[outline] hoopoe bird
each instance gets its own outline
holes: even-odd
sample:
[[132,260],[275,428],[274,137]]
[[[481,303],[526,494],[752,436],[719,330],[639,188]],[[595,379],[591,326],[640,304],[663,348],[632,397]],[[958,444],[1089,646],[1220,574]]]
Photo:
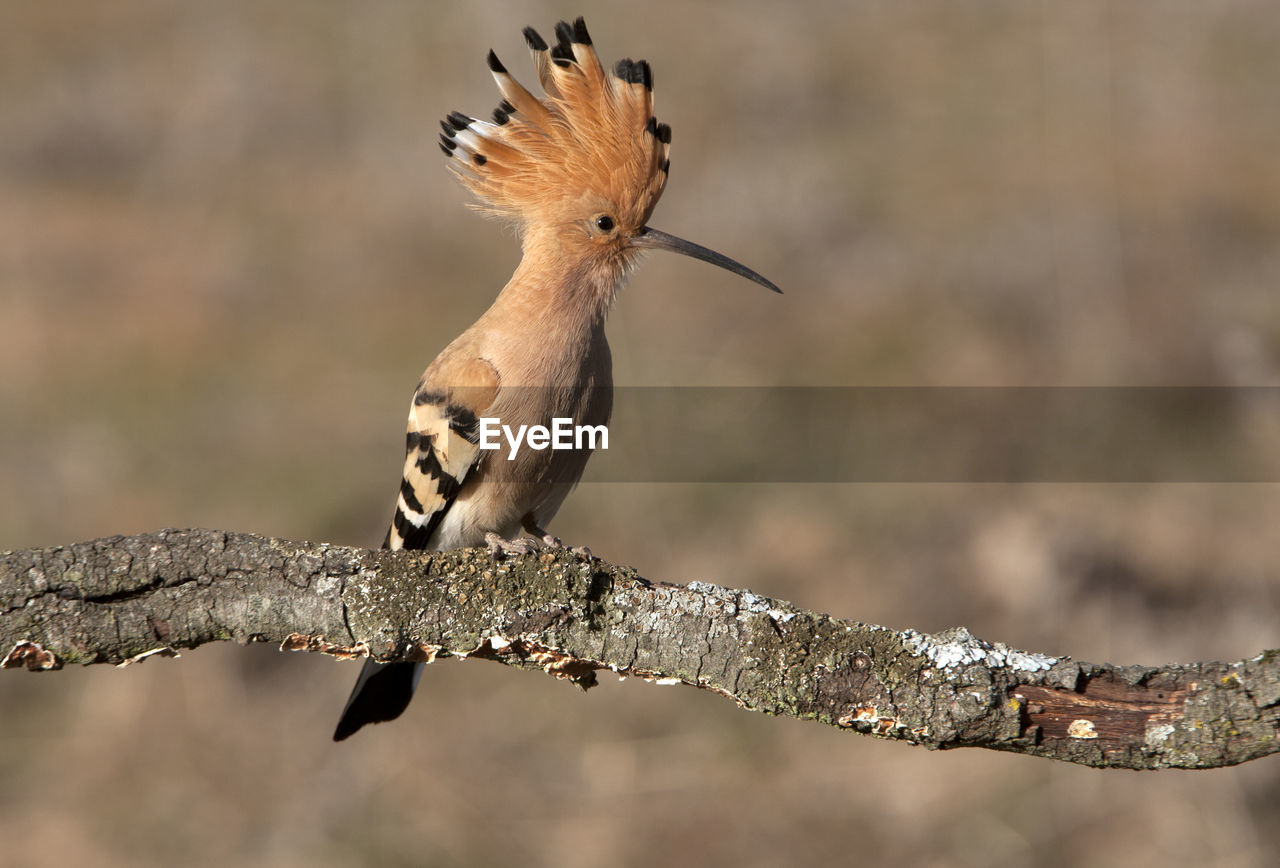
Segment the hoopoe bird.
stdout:
[[[521,450],[514,458],[481,448],[479,420],[493,417],[505,425],[550,426],[557,417],[592,426],[606,425],[612,409],[611,357],[604,330],[606,316],[640,253],[664,249],[712,263],[780,293],[772,282],[726,256],[647,226],[668,178],[671,129],[653,116],[653,76],[647,61],[619,60],[611,74],[601,66],[583,19],[556,24],[557,43],[550,47],[532,27],[523,30],[545,98],[539,99],[515,80],[491,50],[487,62],[503,98],[489,122],[453,112],[442,124],[441,146],[456,177],[480,200],[479,211],[515,221],[522,243],[522,258],[513,276],[479,320],[445,348],[422,375],[410,407],[403,478],[384,548],[445,550],[487,544],[495,555],[531,551],[538,545],[522,529],[543,545],[560,545],[545,529],[582,474],[592,450]],[[333,736],[342,741],[366,724],[395,719],[409,706],[423,663],[384,663],[367,659]]]

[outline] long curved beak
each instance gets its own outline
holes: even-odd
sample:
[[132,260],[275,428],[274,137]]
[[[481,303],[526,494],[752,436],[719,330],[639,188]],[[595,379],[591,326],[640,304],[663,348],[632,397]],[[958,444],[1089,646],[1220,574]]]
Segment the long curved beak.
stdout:
[[650,227],[645,226],[631,240],[631,246],[644,249],[666,250],[681,254],[715,265],[759,284],[781,295],[782,290],[763,276],[732,259],[710,249]]

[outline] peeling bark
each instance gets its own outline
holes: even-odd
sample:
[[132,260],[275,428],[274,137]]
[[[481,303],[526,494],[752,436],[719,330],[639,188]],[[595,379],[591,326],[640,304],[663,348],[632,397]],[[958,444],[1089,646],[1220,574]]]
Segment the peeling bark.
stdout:
[[545,672],[590,688],[599,670],[710,689],[753,711],[802,718],[933,748],[986,747],[1102,767],[1141,769],[1222,767],[1275,753],[1280,734],[1280,652],[1268,651],[1240,662],[1131,667],[1084,663],[983,643],[962,627],[930,635],[841,620],[754,594],[698,582],[684,586],[644,580],[633,569],[550,550],[493,564],[484,549],[440,553],[369,550],[205,530],[169,531],[0,554],[0,650],[5,668],[55,669],[69,663],[124,663],[218,640],[259,641],[346,658],[372,654],[385,661],[474,655]]

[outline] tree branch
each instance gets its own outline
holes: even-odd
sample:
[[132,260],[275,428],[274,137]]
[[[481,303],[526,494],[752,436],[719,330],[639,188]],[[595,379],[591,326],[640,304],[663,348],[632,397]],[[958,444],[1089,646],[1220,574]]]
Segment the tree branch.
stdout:
[[205,530],[171,531],[0,554],[0,650],[5,668],[56,669],[67,663],[122,663],[220,640],[273,642],[285,650],[312,650],[347,658],[372,653],[385,660],[472,656],[543,671],[589,688],[599,670],[710,689],[753,711],[803,718],[937,749],[972,746],[1012,751],[1101,767],[1142,769],[1219,767],[1244,762],[1280,750],[1280,652],[1268,651],[1244,661],[1144,667],[1081,663],[981,642],[962,627],[931,635],[835,619],[750,593],[697,582],[684,586],[645,581],[634,570],[556,550],[493,563],[483,549],[442,553],[369,550]]

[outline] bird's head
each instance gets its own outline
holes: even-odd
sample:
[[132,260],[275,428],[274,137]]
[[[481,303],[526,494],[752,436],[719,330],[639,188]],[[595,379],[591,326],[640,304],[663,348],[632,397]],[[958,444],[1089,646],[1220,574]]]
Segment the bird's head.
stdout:
[[582,17],[573,23],[561,22],[555,28],[557,43],[550,47],[532,27],[523,30],[546,98],[538,99],[514,79],[491,50],[487,61],[504,99],[487,122],[453,111],[442,124],[441,145],[459,179],[480,199],[479,210],[514,220],[527,242],[554,246],[560,256],[620,277],[643,249],[665,249],[716,264],[780,293],[775,284],[728,257],[647,226],[668,178],[671,130],[653,115],[653,76],[647,61],[621,60],[610,73],[600,63]]

